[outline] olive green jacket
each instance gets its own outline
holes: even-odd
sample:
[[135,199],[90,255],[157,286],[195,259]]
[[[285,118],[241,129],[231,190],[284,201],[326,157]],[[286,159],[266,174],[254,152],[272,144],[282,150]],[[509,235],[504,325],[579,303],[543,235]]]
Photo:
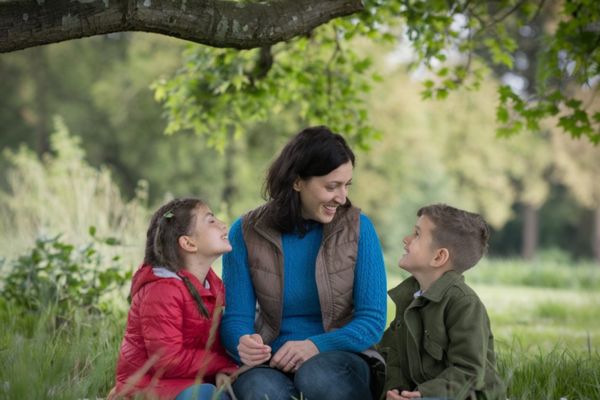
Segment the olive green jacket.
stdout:
[[396,305],[396,317],[385,332],[378,349],[385,357],[387,365],[384,399],[386,391],[396,388],[402,390],[418,390],[423,397],[440,397],[458,400],[467,398],[490,399],[506,399],[506,387],[497,373],[492,333],[486,309],[474,291],[465,283],[462,275],[454,271],[449,271],[432,284],[430,288],[420,296],[415,295],[420,286],[414,277],[410,277],[388,293]]

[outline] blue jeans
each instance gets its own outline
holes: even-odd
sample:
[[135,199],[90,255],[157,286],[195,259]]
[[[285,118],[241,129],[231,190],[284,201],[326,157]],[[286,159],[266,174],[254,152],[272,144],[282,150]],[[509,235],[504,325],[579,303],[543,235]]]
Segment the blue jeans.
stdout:
[[217,391],[215,386],[211,384],[205,383],[203,384],[199,384],[193,385],[185,389],[177,395],[176,400],[213,400],[213,398],[216,400],[228,400],[230,399],[228,395],[224,393],[222,393],[215,397]]
[[366,362],[361,357],[354,353],[342,351],[332,351],[318,354],[302,364],[295,374],[287,374],[279,370],[264,365],[253,368],[239,376],[233,384],[234,393],[239,400],[281,400],[300,399],[300,393],[303,400],[370,400],[370,369]]

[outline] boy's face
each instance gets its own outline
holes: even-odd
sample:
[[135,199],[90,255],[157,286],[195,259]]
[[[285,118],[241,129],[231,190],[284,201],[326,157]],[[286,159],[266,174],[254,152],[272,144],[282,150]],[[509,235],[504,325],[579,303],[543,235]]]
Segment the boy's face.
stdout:
[[403,241],[404,245],[405,253],[401,258],[399,262],[400,267],[411,273],[428,268],[435,256],[435,248],[433,244],[433,239],[432,232],[435,227],[434,223],[425,215],[421,215],[418,219],[412,234],[405,237]]

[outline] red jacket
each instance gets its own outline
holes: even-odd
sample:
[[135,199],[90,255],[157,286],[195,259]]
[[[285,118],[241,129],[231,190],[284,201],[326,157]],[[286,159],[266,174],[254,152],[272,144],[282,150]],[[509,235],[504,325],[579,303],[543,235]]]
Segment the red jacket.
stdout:
[[[220,342],[218,329],[224,297],[224,287],[222,282],[212,269],[208,272],[207,278],[210,288],[205,288],[195,276],[186,271],[174,273],[163,268],[154,268],[143,264],[133,277],[131,293],[132,301],[128,316],[126,331],[122,342],[116,371],[117,395],[130,395],[142,393],[164,399],[173,399],[181,391],[195,383],[198,377],[203,382],[214,383],[215,375],[219,372],[232,372],[238,368],[226,354]],[[180,276],[187,276],[198,291],[211,318],[202,317],[197,305]],[[212,326],[213,334],[210,338],[211,346],[207,347]]]

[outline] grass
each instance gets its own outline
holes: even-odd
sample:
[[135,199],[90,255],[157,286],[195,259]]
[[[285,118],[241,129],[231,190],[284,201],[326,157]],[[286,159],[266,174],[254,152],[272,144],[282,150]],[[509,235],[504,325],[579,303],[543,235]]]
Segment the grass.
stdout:
[[548,351],[544,351],[538,346],[535,351],[524,347],[519,343],[514,343],[499,352],[498,362],[500,371],[508,385],[508,396],[512,399],[530,399],[534,400],[543,399],[600,399],[600,354],[596,351],[588,354],[574,351],[558,346]]
[[[522,348],[534,349],[538,346],[547,351],[559,346],[577,351],[588,351],[588,348],[597,349],[600,342],[600,283],[594,280],[600,271],[600,267],[589,265],[570,267],[551,265],[547,268],[528,264],[524,262],[500,260],[490,261],[467,272],[466,279],[478,294],[487,308],[496,340],[500,343],[511,343],[516,340],[520,341]],[[402,271],[397,270],[392,272],[388,271],[388,286],[393,287],[400,283],[407,275]],[[388,298],[388,321],[392,319],[395,312],[395,305]],[[548,279],[552,274],[560,276],[560,280]],[[584,285],[586,274],[591,277]],[[544,282],[549,283],[549,287],[543,286]]]
[[[561,400],[600,399],[600,266],[591,264],[579,264],[575,266],[561,266],[551,262],[546,265],[515,260],[489,260],[466,273],[466,280],[478,294],[488,310],[495,338],[499,369],[509,388],[508,396],[512,399],[551,399]],[[408,276],[403,270],[388,271],[388,287],[394,287]],[[388,300],[388,322],[395,314],[395,305]]]
[[1,321],[3,328],[0,338],[0,399],[75,399],[103,397],[107,394],[114,381],[114,370],[120,338],[123,330],[123,316],[115,317],[104,316],[95,318],[75,316],[73,323],[57,329],[53,328],[54,315],[51,309],[35,317],[16,314],[5,307],[2,311]]
[[[600,357],[598,347],[600,336],[600,291],[578,287],[579,283],[563,281],[560,288],[540,287],[539,282],[533,287],[512,277],[510,284],[493,282],[490,271],[502,276],[502,268],[524,269],[530,267],[524,263],[520,265],[490,262],[489,270],[483,271],[485,279],[475,276],[477,269],[466,275],[488,309],[496,339],[499,369],[508,384],[510,399],[600,399]],[[33,316],[20,313],[4,304],[0,298],[0,380],[0,399],[34,398],[39,399],[76,399],[105,397],[114,382],[114,369],[125,321],[125,313],[119,310],[100,316],[73,315],[70,323],[55,329],[53,310],[48,310],[41,315]],[[403,274],[389,273],[388,287],[396,286],[403,278]],[[573,276],[576,282],[582,278],[575,274],[570,275],[571,267],[562,267],[561,276]],[[395,311],[390,303],[389,315]]]
[[535,287],[553,289],[600,290],[600,265],[589,262],[581,262],[575,263],[557,254],[555,258],[549,256],[554,253],[549,254],[531,262],[526,262],[519,259],[484,259],[474,268],[466,273],[467,279],[470,283],[476,284],[499,285]]

